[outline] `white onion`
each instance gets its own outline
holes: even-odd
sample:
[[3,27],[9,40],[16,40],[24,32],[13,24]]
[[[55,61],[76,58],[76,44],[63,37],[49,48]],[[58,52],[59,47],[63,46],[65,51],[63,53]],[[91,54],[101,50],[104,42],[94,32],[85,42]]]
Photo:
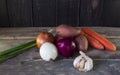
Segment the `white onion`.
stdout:
[[58,51],[55,45],[49,42],[45,42],[41,47],[39,52],[42,59],[46,61],[56,60],[54,59],[56,59],[58,55]]

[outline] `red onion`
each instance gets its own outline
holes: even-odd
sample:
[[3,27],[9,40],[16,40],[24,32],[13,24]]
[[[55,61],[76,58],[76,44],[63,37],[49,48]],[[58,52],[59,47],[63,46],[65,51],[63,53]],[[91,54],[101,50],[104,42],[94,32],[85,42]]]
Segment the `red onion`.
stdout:
[[62,39],[61,38],[58,42],[57,40],[57,44],[56,44],[59,52],[61,55],[67,58],[71,57],[71,55],[72,57],[75,51],[76,47],[76,46],[72,38],[66,38]]

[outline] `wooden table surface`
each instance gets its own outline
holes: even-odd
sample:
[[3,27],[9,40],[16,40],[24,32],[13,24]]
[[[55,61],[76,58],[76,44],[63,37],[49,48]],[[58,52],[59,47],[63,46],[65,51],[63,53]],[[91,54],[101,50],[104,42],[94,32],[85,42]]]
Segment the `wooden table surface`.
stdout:
[[[120,28],[106,27],[89,27],[103,35],[105,37],[113,42],[117,46],[117,50],[116,52],[112,52],[105,50],[100,50],[94,49],[90,47],[89,48],[86,54],[92,58],[94,62],[94,66],[93,70],[92,70],[88,72],[81,72],[75,69],[72,64],[74,59],[77,55],[75,55],[71,58],[67,59],[62,57],[53,62],[46,62],[41,59],[39,55],[39,49],[36,47],[32,48],[29,50],[15,57],[8,60],[3,63],[0,64],[0,75],[118,75],[120,72]],[[31,40],[35,39],[38,34],[43,31],[47,31],[55,28],[49,27],[23,27],[19,28],[0,28],[0,50],[5,50],[5,49],[13,47],[21,43],[26,42],[30,40]]]

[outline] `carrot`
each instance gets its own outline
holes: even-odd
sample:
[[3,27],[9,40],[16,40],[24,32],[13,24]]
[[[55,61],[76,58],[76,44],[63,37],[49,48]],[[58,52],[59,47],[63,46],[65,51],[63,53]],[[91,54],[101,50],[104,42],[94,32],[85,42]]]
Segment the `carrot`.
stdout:
[[105,49],[112,51],[116,51],[116,46],[111,42],[102,36],[98,33],[89,28],[82,28],[81,30],[83,31],[87,34],[96,39],[102,44],[104,44],[102,45],[106,48]]
[[87,39],[90,45],[94,48],[102,50],[104,49],[104,46],[98,41],[94,38],[85,33],[81,30],[80,34],[84,35]]

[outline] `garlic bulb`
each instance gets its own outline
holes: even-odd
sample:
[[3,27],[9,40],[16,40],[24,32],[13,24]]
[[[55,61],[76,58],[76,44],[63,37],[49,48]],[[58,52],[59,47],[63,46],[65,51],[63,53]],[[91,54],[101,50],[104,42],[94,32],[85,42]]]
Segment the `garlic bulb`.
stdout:
[[85,72],[91,70],[93,67],[93,60],[89,57],[87,55],[86,56],[84,52],[81,51],[78,53],[82,54],[80,56],[76,57],[73,63],[73,66],[80,71],[84,71]]

